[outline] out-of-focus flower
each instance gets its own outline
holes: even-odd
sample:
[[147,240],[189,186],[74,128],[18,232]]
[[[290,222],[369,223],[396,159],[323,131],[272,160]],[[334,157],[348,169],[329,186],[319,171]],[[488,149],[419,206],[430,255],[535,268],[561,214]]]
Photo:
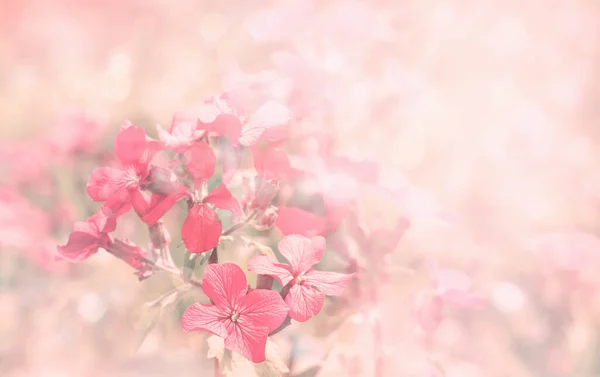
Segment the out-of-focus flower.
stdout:
[[282,255],[289,261],[289,265],[277,263],[265,255],[258,255],[253,257],[248,265],[250,271],[263,275],[273,276],[288,290],[285,301],[290,309],[290,317],[298,321],[303,322],[319,313],[322,307],[325,295],[334,296],[341,294],[352,278],[354,274],[343,274],[334,272],[313,270],[313,266],[321,261],[325,248],[325,238],[318,236],[311,239],[300,235],[290,235],[283,238],[278,244],[278,248]]

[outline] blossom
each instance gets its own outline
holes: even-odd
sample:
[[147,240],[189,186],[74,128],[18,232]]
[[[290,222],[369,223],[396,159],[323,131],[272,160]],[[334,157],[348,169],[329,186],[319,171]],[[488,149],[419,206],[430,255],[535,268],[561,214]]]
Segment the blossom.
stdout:
[[322,307],[325,295],[334,296],[340,295],[346,287],[354,274],[345,274],[315,270],[311,268],[322,260],[325,247],[325,238],[317,236],[310,239],[300,235],[290,235],[283,238],[278,244],[278,248],[281,253],[290,263],[289,265],[277,263],[265,255],[254,256],[249,262],[248,267],[250,271],[263,275],[268,275],[277,279],[287,291],[285,301],[290,309],[290,317],[298,321],[303,322],[319,313]]
[[101,212],[91,215],[85,222],[76,222],[73,231],[69,236],[68,241],[66,245],[57,247],[59,254],[65,259],[72,262],[81,262],[97,252],[99,248],[106,248],[111,241],[110,232],[116,230],[116,223],[114,219],[110,219]]
[[280,295],[274,291],[261,289],[248,290],[246,276],[240,267],[231,263],[207,265],[202,282],[202,288],[206,295],[210,298],[214,305],[196,303],[187,308],[182,317],[181,324],[184,331],[202,331],[211,333],[224,339],[225,348],[237,352],[254,363],[265,361],[265,350],[268,334],[278,328],[286,318],[288,311]]
[[85,222],[76,222],[74,226],[74,230],[70,233],[67,244],[62,246],[57,247],[60,258],[72,262],[81,262],[98,252],[99,247],[107,251],[136,269],[139,277],[147,277],[152,268],[145,259],[147,251],[135,245],[126,239],[121,240],[113,238],[110,234],[116,229],[117,223],[117,218],[119,215],[108,217],[101,211],[89,217]]
[[[221,184],[203,198],[188,194],[190,207],[181,231],[182,240],[191,253],[200,253],[208,251],[217,246],[222,230],[222,224],[216,212],[210,205],[230,211],[237,215],[242,215],[242,210],[240,204],[232,195],[225,185]],[[195,143],[186,153],[186,167],[192,178],[196,191],[201,189],[214,172],[216,159],[212,150],[206,143]]]
[[117,208],[127,207],[125,211],[133,206],[140,215],[145,211],[142,189],[145,185],[150,183],[148,179],[150,171],[149,163],[158,149],[156,144],[146,138],[145,130],[141,127],[133,126],[129,123],[125,123],[115,141],[115,153],[121,164],[121,168],[102,167],[95,170],[90,177],[86,187],[89,195],[95,202],[105,202],[103,209],[109,216]]

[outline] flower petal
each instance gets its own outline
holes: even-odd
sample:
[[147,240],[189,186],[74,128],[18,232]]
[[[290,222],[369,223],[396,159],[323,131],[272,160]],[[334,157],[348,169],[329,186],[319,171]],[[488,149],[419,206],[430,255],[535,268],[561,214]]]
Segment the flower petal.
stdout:
[[251,150],[253,157],[255,169],[259,175],[266,179],[279,179],[281,180],[290,178],[298,173],[297,169],[292,168],[289,160],[286,154],[283,150],[274,148],[268,148],[265,150],[261,150],[255,147],[254,146]]
[[220,114],[209,124],[203,124],[198,127],[202,127],[208,131],[216,133],[219,136],[226,136],[230,143],[236,145],[241,132],[242,126],[240,120],[238,116],[234,114]]
[[299,208],[291,207],[280,207],[278,210],[278,217],[275,223],[276,227],[285,235],[300,234],[306,236],[311,236],[323,234],[326,224],[326,219],[315,215],[314,214]]
[[247,122],[242,131],[242,133],[238,140],[241,145],[247,146],[254,145],[269,128],[286,124],[291,120],[291,112],[287,107],[275,101],[271,100],[260,106]]
[[310,270],[305,276],[303,284],[315,287],[318,290],[328,296],[336,296],[342,294],[348,285],[354,274],[343,274],[335,272]]
[[185,310],[181,319],[181,326],[183,330],[187,332],[196,331],[201,331],[208,332],[223,338],[225,338],[229,335],[228,323],[231,323],[215,305],[210,305],[198,303],[194,303]]
[[299,275],[305,273],[313,266],[321,261],[325,247],[325,239],[320,236],[313,237],[312,239],[299,235],[290,235],[285,237],[279,242],[278,247],[281,254],[290,262],[292,274],[297,277]]
[[269,331],[267,327],[255,326],[246,323],[238,322],[233,331],[225,340],[224,344],[226,348],[239,353],[246,358],[254,363],[259,363],[265,361],[266,357],[265,355],[266,343]]
[[194,206],[190,209],[182,227],[181,235],[187,249],[192,253],[202,253],[210,250],[217,246],[222,232],[222,224],[215,211],[206,204],[202,203]]
[[218,308],[227,308],[232,309],[247,292],[247,279],[242,269],[234,263],[224,263],[222,264],[210,264],[206,267],[202,281],[202,288],[204,292],[215,304]]
[[178,201],[188,197],[189,196],[189,192],[185,186],[181,185],[177,191],[169,195],[165,195],[153,194],[142,216],[141,217],[144,222],[148,224],[153,225],[169,211]]
[[128,197],[124,183],[126,172],[122,170],[109,167],[102,167],[94,170],[91,175],[87,183],[86,188],[87,192],[91,199],[97,202],[102,202],[107,200],[112,197],[117,196],[124,200]]
[[295,284],[290,288],[285,301],[289,308],[290,309],[289,314],[292,319],[300,322],[304,322],[319,313],[324,302],[324,294],[310,287]]
[[196,142],[185,152],[186,163],[186,167],[192,176],[196,187],[199,188],[199,186],[213,175],[215,169],[216,157],[211,147],[207,143],[201,142]]
[[267,275],[275,277],[283,286],[287,285],[293,278],[290,268],[288,265],[273,262],[265,255],[256,255],[248,262],[248,270],[255,273],[262,275]]
[[238,201],[230,192],[225,185],[220,185],[209,193],[209,194],[204,200],[205,203],[209,203],[214,205],[219,208],[231,211],[234,214],[239,216],[243,214],[242,208]]
[[65,259],[72,262],[80,262],[85,260],[98,251],[100,241],[98,237],[93,236],[92,234],[77,231],[73,231],[69,236],[67,244],[63,246],[58,246],[57,249],[60,255]]
[[247,319],[254,326],[266,326],[270,332],[278,328],[286,318],[288,313],[288,309],[279,293],[271,290],[261,289],[255,289],[250,292],[240,300],[241,313],[240,318]]
[[130,165],[137,166],[142,159],[143,154],[146,152],[148,146],[147,143],[145,131],[142,127],[137,126],[133,126],[129,123],[125,123],[116,138],[115,145],[115,153],[120,161],[125,165]]

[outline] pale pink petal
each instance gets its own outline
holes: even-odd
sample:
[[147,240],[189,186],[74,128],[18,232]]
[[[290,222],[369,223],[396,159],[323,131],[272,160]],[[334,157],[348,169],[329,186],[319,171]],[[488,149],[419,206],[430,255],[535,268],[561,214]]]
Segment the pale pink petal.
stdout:
[[229,319],[214,305],[210,305],[198,303],[194,303],[185,310],[181,319],[181,326],[183,330],[187,332],[194,331],[202,331],[211,333],[220,337],[225,338],[228,336],[228,325]]
[[266,255],[255,255],[248,263],[248,270],[255,273],[262,275],[268,275],[274,277],[284,286],[288,284],[293,278],[292,273],[291,275],[290,267],[284,264],[275,263],[269,259]]
[[466,292],[470,290],[472,284],[471,279],[465,272],[457,270],[451,269],[436,269],[432,274],[432,279],[435,285],[438,292],[441,293],[453,290],[457,291]]
[[242,269],[234,263],[224,263],[222,264],[210,264],[206,267],[202,281],[202,288],[205,294],[220,308],[228,308],[232,309],[237,306],[238,301],[247,293],[247,282],[246,277]]
[[238,144],[238,139],[240,136],[242,128],[241,122],[238,116],[234,114],[221,114],[210,124],[204,125],[207,131],[212,132],[219,136],[226,136],[230,143],[236,145]]
[[247,146],[254,145],[269,128],[283,125],[288,123],[291,119],[291,112],[287,107],[275,101],[269,101],[258,108],[245,125],[238,140],[241,145]]
[[278,210],[278,217],[274,225],[286,236],[288,235],[299,234],[305,236],[313,236],[323,234],[326,224],[326,218],[320,217],[310,212],[294,207],[280,207]]
[[201,142],[196,142],[185,152],[186,163],[186,167],[192,176],[196,187],[200,187],[200,185],[211,177],[214,173],[216,161],[216,157],[211,147],[207,143]]
[[231,211],[234,214],[239,216],[243,214],[242,208],[238,201],[230,192],[224,185],[220,185],[209,193],[209,194],[204,200],[205,203],[209,203],[214,205],[219,208]]
[[224,345],[227,349],[237,352],[247,359],[255,363],[259,363],[265,361],[266,357],[265,355],[266,343],[269,331],[267,327],[254,326],[251,324],[239,321],[230,334],[225,340]]
[[304,275],[305,279],[303,284],[315,287],[318,290],[328,296],[336,296],[342,294],[353,277],[353,274],[343,274],[335,272],[311,270]]
[[222,224],[215,211],[203,202],[190,208],[181,230],[181,235],[187,249],[192,253],[202,253],[210,250],[217,246],[222,232]]
[[115,141],[115,153],[121,162],[125,165],[137,165],[141,160],[144,153],[148,148],[145,131],[142,127],[134,126],[125,126],[118,134]]
[[102,202],[108,200],[109,197],[117,195],[123,197],[127,196],[125,191],[124,193],[125,184],[124,186],[126,172],[122,170],[109,167],[102,167],[94,170],[91,175],[87,183],[86,188],[87,192],[91,199],[97,202]]
[[296,285],[292,285],[286,297],[285,303],[289,308],[289,316],[293,319],[300,322],[304,322],[319,313],[324,303],[324,294],[308,286]]
[[240,146],[236,146],[229,142],[225,142],[221,151],[222,155],[222,180],[223,184],[229,184],[233,179],[238,171],[240,167],[241,159],[241,150]]
[[413,296],[412,311],[412,317],[423,330],[430,336],[437,328],[443,319],[443,301],[437,296],[432,296],[431,294],[424,292],[418,292]]
[[255,289],[250,292],[240,300],[240,318],[248,319],[252,326],[264,326],[268,328],[270,332],[278,328],[286,318],[288,313],[288,309],[279,293],[271,290],[261,289]]
[[299,235],[287,235],[278,243],[278,249],[283,256],[290,262],[292,274],[297,277],[299,275],[305,273],[316,264],[320,262],[323,256],[325,248],[325,239],[320,236],[313,237],[312,239]]

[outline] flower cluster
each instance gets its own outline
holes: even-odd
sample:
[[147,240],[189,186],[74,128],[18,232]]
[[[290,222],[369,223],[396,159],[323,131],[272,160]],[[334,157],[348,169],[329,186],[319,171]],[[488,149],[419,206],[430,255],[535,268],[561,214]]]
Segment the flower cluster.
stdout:
[[[313,223],[303,224],[303,217],[287,218],[279,228],[284,235],[277,249],[290,265],[278,263],[274,255],[256,255],[247,262],[248,270],[259,275],[257,287],[249,288],[245,273],[236,263],[218,263],[218,249],[223,238],[246,226],[251,226],[260,231],[269,230],[276,222],[281,209],[288,213],[302,210],[292,207],[279,208],[273,204],[281,186],[293,177],[308,173],[292,167],[284,148],[286,128],[291,119],[291,112],[284,106],[271,100],[247,116],[229,95],[219,95],[206,100],[196,113],[176,113],[169,131],[158,126],[158,139],[149,138],[144,128],[125,121],[114,143],[115,164],[98,168],[92,172],[87,184],[87,193],[93,201],[102,203],[100,210],[83,222],[77,222],[65,245],[57,247],[61,257],[72,262],[81,262],[103,249],[132,266],[141,280],[149,277],[158,269],[171,273],[202,290],[212,304],[196,303],[187,308],[180,322],[184,331],[204,331],[223,338],[225,347],[256,363],[264,361],[267,337],[293,321],[303,322],[320,313],[326,295],[341,295],[353,275],[326,271],[317,271],[313,267],[321,261],[326,247],[325,237],[290,233],[290,229],[311,228]],[[201,282],[196,282],[174,264],[169,247],[171,239],[163,223],[163,217],[181,201],[185,201],[188,209],[179,234],[190,260],[197,254],[211,253]],[[151,242],[150,251],[113,235],[121,216],[133,210],[149,230]],[[236,176],[241,176],[243,198],[237,199],[230,190]],[[218,209],[231,212],[227,220],[234,225],[223,230],[224,215]],[[279,291],[273,289],[274,278],[282,285]],[[245,173],[248,169],[256,172],[253,176]],[[244,158],[252,156],[252,165]]]

